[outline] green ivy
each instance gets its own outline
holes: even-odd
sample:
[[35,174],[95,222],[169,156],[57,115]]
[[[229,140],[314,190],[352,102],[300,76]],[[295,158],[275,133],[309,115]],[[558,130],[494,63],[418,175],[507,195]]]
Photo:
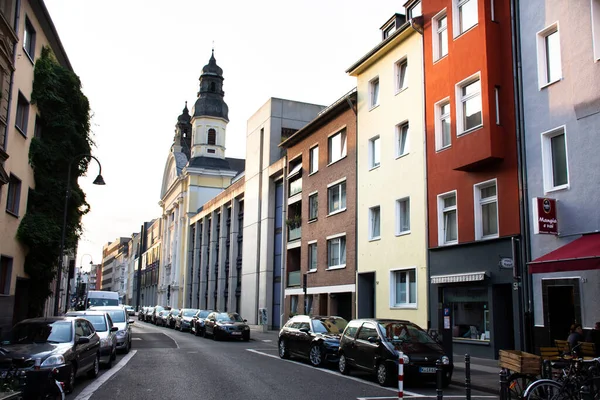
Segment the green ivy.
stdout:
[[[41,136],[32,139],[29,151],[29,162],[33,169],[36,188],[29,191],[27,209],[17,232],[17,238],[26,247],[25,271],[29,277],[28,305],[28,317],[41,316],[45,300],[54,292],[50,285],[57,272],[68,168],[74,157],[80,154],[90,154],[94,143],[90,136],[90,109],[87,97],[82,93],[80,80],[72,71],[60,65],[49,47],[44,47],[35,64],[31,103],[36,105],[40,117],[37,123],[41,123]],[[66,230],[65,249],[75,249],[82,232],[81,218],[90,210],[85,194],[78,185],[77,178],[85,174],[90,160],[86,158],[72,164],[70,184],[71,192],[68,207]]]

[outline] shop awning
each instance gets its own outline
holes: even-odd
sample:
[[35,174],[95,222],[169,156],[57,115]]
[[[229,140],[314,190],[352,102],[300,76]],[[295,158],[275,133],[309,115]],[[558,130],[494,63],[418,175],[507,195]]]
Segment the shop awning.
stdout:
[[431,276],[431,284],[455,283],[468,282],[483,281],[488,275],[488,271],[482,271],[478,272],[473,272],[457,274],[441,275],[437,275]]
[[545,255],[534,260],[529,263],[529,273],[544,273],[568,271],[576,271],[600,269],[600,233],[593,233],[584,235],[577,239]]
[[288,175],[288,179],[290,179],[297,175],[301,172],[302,168],[302,163],[300,163],[298,164],[292,168]]

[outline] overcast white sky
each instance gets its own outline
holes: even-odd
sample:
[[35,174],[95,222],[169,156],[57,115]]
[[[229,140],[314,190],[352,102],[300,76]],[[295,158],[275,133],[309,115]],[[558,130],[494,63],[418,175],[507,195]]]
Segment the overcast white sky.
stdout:
[[101,262],[102,246],[116,238],[138,232],[142,223],[160,216],[159,198],[164,168],[174,133],[174,126],[186,100],[192,106],[197,96],[201,68],[208,63],[214,41],[216,63],[223,69],[225,100],[229,107],[226,153],[228,157],[245,158],[246,123],[249,117],[272,96],[328,106],[356,85],[355,79],[346,75],[345,70],[381,40],[380,26],[396,12],[403,12],[403,0],[307,0],[297,1],[275,0],[230,0],[210,1],[188,0],[45,0],[46,4],[74,69],[81,79],[93,113],[92,128],[96,147],[92,153],[100,159],[106,186],[96,186],[91,184],[98,171],[96,163],[91,163],[88,177],[80,178],[80,183],[87,195],[91,210],[83,220],[85,232],[79,244],[77,266]]

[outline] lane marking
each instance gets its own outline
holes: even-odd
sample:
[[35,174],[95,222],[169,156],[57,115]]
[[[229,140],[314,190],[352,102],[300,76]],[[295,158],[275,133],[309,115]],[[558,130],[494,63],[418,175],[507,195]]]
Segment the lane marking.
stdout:
[[134,341],[132,340],[137,340],[140,341],[144,339],[137,337],[132,337],[133,338],[130,340]]
[[270,339],[263,339],[262,342],[268,343],[273,341]]
[[[396,396],[392,397],[360,397],[356,400],[396,400],[399,398]],[[485,399],[492,398],[498,398],[497,396],[489,395],[472,395],[471,398]],[[464,395],[444,395],[443,398],[457,398],[464,399],[467,397]],[[417,397],[420,399],[433,398],[437,398],[437,395],[421,395]],[[405,398],[413,398],[413,396],[405,396]]]
[[[261,352],[254,349],[245,349],[248,351],[257,354],[276,359],[282,361],[292,363],[295,365],[301,366],[309,368],[336,376],[351,380],[368,385],[397,393],[398,389],[396,388],[383,387],[378,384],[371,382],[366,381],[360,378],[340,374],[339,372],[326,369],[318,368],[306,364],[300,363],[290,360],[281,359],[278,355],[273,355]],[[412,392],[404,391],[407,396],[418,397],[424,397],[424,395]]]
[[164,335],[168,337],[175,342],[177,349],[180,349],[180,347],[177,341],[170,335],[166,333],[162,332]]
[[165,333],[165,331],[158,329],[158,327],[150,325],[147,326],[147,328],[152,328],[150,329],[155,330],[163,334],[168,337],[175,342],[177,350],[178,349],[180,349],[180,347],[178,343],[172,336],[167,333]]
[[88,400],[94,393],[98,388],[108,380],[128,363],[131,358],[137,353],[137,350],[131,350],[127,355],[122,358],[118,364],[114,366],[108,371],[99,377],[98,377],[79,394],[74,400]]

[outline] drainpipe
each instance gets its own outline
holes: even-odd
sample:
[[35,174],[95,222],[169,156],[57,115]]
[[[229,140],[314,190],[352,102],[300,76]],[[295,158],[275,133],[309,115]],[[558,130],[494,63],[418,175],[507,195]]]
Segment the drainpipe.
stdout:
[[[358,318],[358,261],[359,255],[357,242],[358,244],[358,193],[358,146],[355,145],[355,172],[356,170],[355,179],[355,191],[354,230],[355,236],[354,243],[355,265],[355,290],[354,309],[353,318]],[[350,100],[350,94],[345,98],[348,104],[355,116],[355,140],[357,143],[358,135],[358,125],[357,110]],[[358,92],[356,92],[356,96],[358,99]]]
[[282,217],[282,246],[281,277],[280,311],[280,328],[282,328],[286,310],[285,305],[285,290],[287,286],[287,224],[285,224],[287,212],[287,196],[288,192],[287,187],[287,165],[288,161],[287,154],[284,156],[283,177],[283,194]]
[[255,272],[257,281],[255,289],[256,290],[255,297],[255,309],[256,315],[255,322],[258,326],[258,309],[260,306],[260,282],[261,278],[260,273],[261,254],[262,216],[262,207],[263,171],[263,165],[264,127],[260,129],[260,141],[259,143],[260,147],[259,154],[258,197],[257,224],[257,236],[256,259]]
[[522,326],[521,333],[523,340],[522,346],[525,351],[532,351],[533,347],[531,280],[529,276],[527,262],[531,260],[530,245],[528,198],[525,140],[523,101],[522,64],[521,60],[519,0],[511,0],[511,20],[513,59],[514,97],[516,124],[515,129],[517,144],[518,179],[519,189],[519,213],[521,236],[519,250],[519,257],[521,284],[519,292],[524,312],[520,317]]

